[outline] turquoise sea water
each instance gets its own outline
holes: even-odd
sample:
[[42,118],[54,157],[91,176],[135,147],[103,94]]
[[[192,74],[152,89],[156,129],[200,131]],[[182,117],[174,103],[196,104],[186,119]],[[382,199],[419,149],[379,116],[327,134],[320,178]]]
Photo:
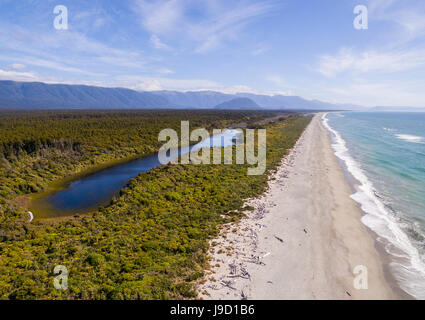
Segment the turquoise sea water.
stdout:
[[322,119],[324,124],[330,130],[335,152],[356,182],[354,186],[355,190],[352,197],[361,207],[365,213],[361,221],[378,235],[378,240],[390,255],[391,259],[390,269],[402,289],[416,298],[425,299],[425,113],[374,113],[344,112],[342,113],[328,113]]

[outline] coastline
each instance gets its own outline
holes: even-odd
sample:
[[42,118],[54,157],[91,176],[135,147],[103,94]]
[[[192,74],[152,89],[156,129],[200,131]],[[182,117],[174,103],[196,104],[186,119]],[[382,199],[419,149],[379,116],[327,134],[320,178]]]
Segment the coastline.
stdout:
[[412,243],[395,215],[398,215],[391,206],[386,204],[371,180],[362,169],[362,165],[357,162],[350,153],[345,140],[342,138],[341,133],[329,125],[329,121],[326,113],[322,117],[322,124],[329,131],[332,138],[332,148],[352,188],[352,193],[350,197],[356,202],[362,213],[361,220],[375,240],[376,247],[384,263],[384,271],[394,290],[404,299],[423,299],[424,294],[422,282],[424,273],[424,266],[421,262],[420,254],[417,249]]
[[[401,296],[388,281],[381,257],[371,233],[361,221],[361,211],[351,197],[351,188],[332,149],[329,133],[322,125],[320,114],[315,116],[289,155],[285,158],[277,171],[270,179],[268,191],[260,197],[247,202],[255,209],[236,225],[225,225],[218,238],[212,241],[210,268],[198,286],[201,298],[206,299],[397,299]],[[353,288],[356,275],[352,272],[356,266],[366,266],[368,275],[368,290]]]

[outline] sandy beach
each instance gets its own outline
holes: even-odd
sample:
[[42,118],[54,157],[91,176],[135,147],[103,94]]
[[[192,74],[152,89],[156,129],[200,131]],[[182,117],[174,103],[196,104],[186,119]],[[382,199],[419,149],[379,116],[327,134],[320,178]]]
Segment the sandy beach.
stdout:
[[[202,299],[395,299],[399,296],[393,291],[385,276],[380,255],[376,249],[373,237],[360,220],[362,213],[350,197],[351,189],[333,152],[328,131],[322,126],[321,115],[316,115],[291,152],[283,161],[277,172],[270,178],[269,190],[263,195],[246,203],[256,208],[236,225],[226,225],[218,238],[214,240],[210,254],[212,268],[207,272],[204,283],[197,285]],[[367,281],[368,289],[356,289],[354,283],[356,266],[363,266],[367,268]]]

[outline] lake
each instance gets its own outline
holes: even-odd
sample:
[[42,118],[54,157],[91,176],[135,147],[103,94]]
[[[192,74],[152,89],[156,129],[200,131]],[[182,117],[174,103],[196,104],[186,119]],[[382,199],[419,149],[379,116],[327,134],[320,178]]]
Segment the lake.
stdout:
[[[99,207],[109,205],[113,197],[118,196],[121,189],[127,186],[128,182],[142,173],[161,165],[157,154],[115,165],[66,184],[64,188],[54,193],[33,200],[29,209],[34,213],[35,218],[59,217],[86,213]],[[183,147],[179,149],[178,154],[181,155],[203,147],[225,147],[233,145],[237,142],[237,138],[241,132],[240,129],[232,129],[225,130],[222,134],[215,135],[189,147]]]

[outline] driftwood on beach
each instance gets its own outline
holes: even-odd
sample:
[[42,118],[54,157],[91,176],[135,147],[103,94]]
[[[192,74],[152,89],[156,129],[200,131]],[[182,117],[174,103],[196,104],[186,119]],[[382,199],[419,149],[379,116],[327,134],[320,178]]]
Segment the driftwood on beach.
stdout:
[[[227,248],[226,243],[231,244],[232,250],[232,258],[228,258],[228,251],[222,249],[220,254],[215,257],[215,261],[220,261],[219,271],[215,272],[219,285],[208,283],[202,287],[214,290],[221,296],[227,298],[232,297],[238,299],[245,300],[249,298],[250,286],[252,282],[252,272],[256,273],[255,268],[266,266],[265,258],[271,255],[271,252],[260,251],[258,245],[261,231],[268,227],[263,221],[271,209],[277,206],[276,201],[271,200],[267,194],[251,200],[246,204],[254,207],[254,210],[246,212],[247,218],[239,222],[237,232],[223,232],[220,236],[220,248]],[[289,176],[289,167],[293,167],[295,147],[289,155],[281,161],[281,167],[274,174],[271,178],[269,188],[267,192],[271,192],[271,186],[280,189],[286,187],[286,180]],[[278,241],[284,243],[283,239],[277,235],[270,235]],[[230,223],[226,230],[228,231],[234,227]],[[273,284],[270,280],[266,283]],[[218,249],[213,251],[217,253]]]

